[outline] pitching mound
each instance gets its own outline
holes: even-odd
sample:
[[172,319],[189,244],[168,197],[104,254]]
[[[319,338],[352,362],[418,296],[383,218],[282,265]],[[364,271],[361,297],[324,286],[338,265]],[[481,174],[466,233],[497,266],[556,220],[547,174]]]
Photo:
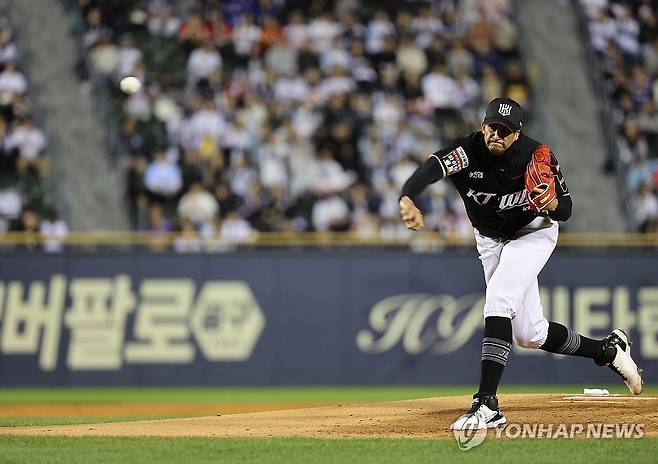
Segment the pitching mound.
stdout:
[[[297,436],[332,438],[354,437],[369,438],[383,437],[442,438],[453,437],[448,426],[470,405],[471,397],[459,396],[369,404],[345,405],[305,409],[221,415],[197,418],[115,423],[57,426],[21,427],[0,427],[0,434],[10,435],[101,436],[149,436],[172,437],[197,436],[230,437],[264,437]],[[646,435],[658,436],[658,396],[614,396],[599,398],[555,394],[551,395],[500,395],[499,399],[509,422],[516,423],[564,424],[610,423],[643,423]]]

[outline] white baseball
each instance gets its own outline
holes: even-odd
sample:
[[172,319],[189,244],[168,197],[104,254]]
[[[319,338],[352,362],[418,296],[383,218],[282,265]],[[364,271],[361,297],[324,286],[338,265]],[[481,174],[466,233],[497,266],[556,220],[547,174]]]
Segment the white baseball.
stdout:
[[136,92],[140,89],[142,84],[139,79],[133,76],[127,76],[122,79],[120,83],[120,88],[124,93],[128,94],[132,94]]

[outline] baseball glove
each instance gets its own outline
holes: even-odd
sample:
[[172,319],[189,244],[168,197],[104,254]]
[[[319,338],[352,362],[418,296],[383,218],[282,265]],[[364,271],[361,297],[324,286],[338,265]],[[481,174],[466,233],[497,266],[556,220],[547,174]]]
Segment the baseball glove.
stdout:
[[[535,150],[530,161],[527,166],[525,176],[525,184],[529,205],[537,212],[543,211],[552,201],[557,196],[556,191],[554,177],[551,164],[551,148],[547,145],[540,145]],[[536,187],[541,191],[535,191]]]

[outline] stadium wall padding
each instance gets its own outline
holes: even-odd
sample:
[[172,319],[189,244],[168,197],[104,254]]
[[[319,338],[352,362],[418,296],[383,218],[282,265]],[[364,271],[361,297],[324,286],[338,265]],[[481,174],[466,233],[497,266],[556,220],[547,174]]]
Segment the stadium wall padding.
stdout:
[[[0,385],[280,385],[313,384],[470,384],[478,382],[484,293],[482,269],[474,252],[453,250],[435,254],[372,250],[312,251],[301,250],[189,255],[139,253],[66,253],[62,254],[10,253],[0,254]],[[577,332],[601,338],[615,327],[625,327],[636,342],[632,350],[649,383],[658,381],[658,256],[641,251],[567,250],[557,250],[539,277],[545,316],[568,324]],[[503,383],[582,383],[594,386],[619,381],[609,369],[598,368],[589,359],[561,357],[540,351],[515,348],[504,374]]]

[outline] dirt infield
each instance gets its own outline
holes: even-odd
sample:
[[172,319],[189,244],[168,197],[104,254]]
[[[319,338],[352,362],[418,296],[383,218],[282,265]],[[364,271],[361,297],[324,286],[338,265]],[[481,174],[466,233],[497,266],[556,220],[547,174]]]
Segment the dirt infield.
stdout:
[[[150,436],[173,437],[196,436],[233,437],[257,437],[302,436],[332,438],[353,437],[370,438],[383,437],[442,438],[453,437],[448,425],[470,404],[470,396],[423,399],[369,404],[345,405],[304,409],[234,414],[195,418],[79,425],[23,427],[0,427],[0,435],[99,436]],[[511,423],[570,424],[607,423],[643,423],[646,435],[658,436],[658,396],[612,396],[604,398],[589,398],[576,395],[520,395],[500,395],[501,404],[508,419]]]

